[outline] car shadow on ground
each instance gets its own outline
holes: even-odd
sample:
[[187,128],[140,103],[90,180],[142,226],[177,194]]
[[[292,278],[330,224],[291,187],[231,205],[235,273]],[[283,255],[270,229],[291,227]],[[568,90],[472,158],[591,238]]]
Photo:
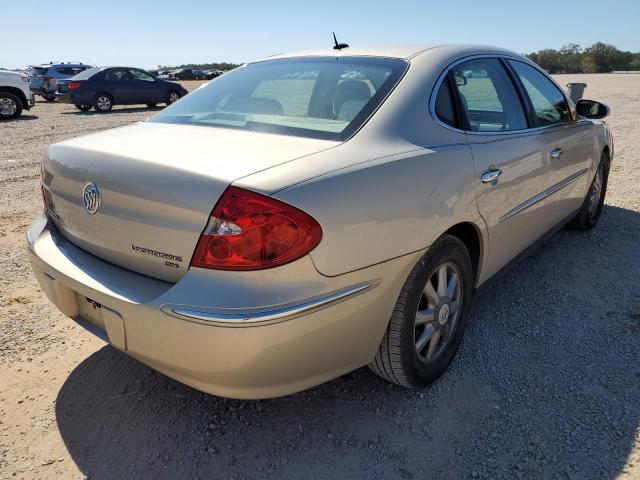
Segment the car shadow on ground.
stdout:
[[60,112],[63,115],[76,115],[83,116],[100,115],[121,114],[125,114],[145,112],[145,111],[152,112],[161,111],[164,107],[164,105],[160,106],[152,107],[120,107],[116,106],[108,112],[98,112],[94,110],[86,111],[80,111],[80,110]]
[[15,122],[26,121],[30,121],[38,119],[40,117],[33,115],[25,115],[23,114],[9,121]]
[[170,478],[614,478],[622,472],[634,444],[640,420],[640,256],[640,213],[607,205],[598,228],[586,233],[563,229],[512,272],[475,299],[473,312],[461,350],[446,374],[432,386],[417,392],[386,384],[364,368],[311,390],[279,399],[256,401],[228,400],[200,393],[161,375],[111,347],[104,347],[74,369],[59,392],[55,408],[59,431],[74,461],[83,473],[97,479],[143,477]]

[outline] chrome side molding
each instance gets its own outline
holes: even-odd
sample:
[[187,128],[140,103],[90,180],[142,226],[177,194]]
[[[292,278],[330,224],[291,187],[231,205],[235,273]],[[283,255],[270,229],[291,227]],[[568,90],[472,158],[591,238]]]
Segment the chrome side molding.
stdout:
[[520,213],[553,194],[572,183],[587,172],[589,170],[585,168],[555,184],[548,189],[538,194],[519,205],[508,212],[504,216],[500,218],[499,223],[504,221]]
[[373,279],[372,281],[345,288],[322,295],[297,302],[261,308],[215,308],[179,305],[162,305],[161,310],[167,314],[184,320],[204,324],[231,327],[256,326],[277,323],[285,321],[315,312],[354,297],[378,286],[382,281]]

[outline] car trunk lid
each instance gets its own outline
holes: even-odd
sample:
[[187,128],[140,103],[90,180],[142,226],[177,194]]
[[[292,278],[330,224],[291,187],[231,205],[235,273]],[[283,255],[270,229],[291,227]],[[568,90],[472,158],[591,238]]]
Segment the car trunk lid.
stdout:
[[[136,272],[169,281],[176,281],[186,272],[199,237],[217,200],[231,182],[247,175],[333,146],[334,142],[321,140],[197,126],[140,123],[51,145],[43,167],[43,188],[47,213],[65,238],[98,257]],[[94,206],[93,201],[98,203],[95,213],[88,212]],[[98,193],[92,192],[94,185]]]

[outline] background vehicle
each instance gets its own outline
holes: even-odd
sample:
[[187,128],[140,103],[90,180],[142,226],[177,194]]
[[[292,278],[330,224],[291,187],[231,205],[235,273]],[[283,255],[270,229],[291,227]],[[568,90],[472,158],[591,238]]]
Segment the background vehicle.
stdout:
[[29,110],[34,104],[34,95],[29,89],[29,81],[26,75],[12,71],[0,70],[0,120],[5,120],[14,118],[20,115],[23,110]]
[[273,57],[230,72],[145,122],[53,144],[43,162],[43,187],[46,211],[27,234],[35,273],[50,299],[67,315],[80,317],[103,330],[114,345],[178,380],[213,394],[258,399],[302,390],[367,364],[381,377],[409,388],[431,383],[445,371],[461,343],[474,290],[555,229],[569,222],[582,231],[595,227],[602,209],[614,143],[603,119],[609,111],[604,105],[586,99],[574,107],[558,85],[528,59],[503,49],[462,45],[354,48]]
[[204,71],[200,70],[192,70],[194,80],[202,80],[206,79],[206,75]]
[[224,72],[220,70],[213,69],[211,70],[207,70],[204,72],[207,80],[210,80],[215,78],[219,76],[224,73]]
[[126,67],[97,67],[85,71],[68,80],[64,80],[59,83],[56,99],[61,102],[74,104],[79,110],[88,111],[93,107],[98,112],[109,112],[115,104],[146,104],[153,107],[159,103],[171,104],[188,93],[180,84],[167,81],[154,77],[141,69]]
[[46,101],[54,101],[57,88],[58,81],[64,79],[70,78],[93,66],[80,63],[70,63],[52,63],[35,66],[30,67],[29,80],[29,87],[34,94],[42,96]]
[[194,72],[192,69],[180,69],[174,71],[169,74],[171,78],[171,79],[178,80],[193,80],[195,79]]

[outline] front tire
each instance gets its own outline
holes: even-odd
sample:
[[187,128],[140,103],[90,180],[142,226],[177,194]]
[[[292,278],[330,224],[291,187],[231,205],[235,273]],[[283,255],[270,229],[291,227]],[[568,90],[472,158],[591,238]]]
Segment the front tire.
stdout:
[[11,93],[7,92],[0,92],[0,120],[7,120],[15,118],[19,116],[22,112],[23,106],[21,100],[15,95]]
[[572,228],[585,231],[594,228],[597,224],[601,215],[604,204],[608,180],[609,168],[609,159],[606,153],[603,151],[597,170],[586,197],[579,211],[570,224]]
[[457,352],[464,333],[471,303],[473,284],[473,269],[469,253],[463,243],[456,237],[445,234],[433,244],[412,270],[401,291],[375,359],[369,366],[376,374],[388,381],[409,388],[421,387],[429,384],[442,375]]
[[109,112],[113,106],[113,101],[111,96],[105,93],[98,93],[94,98],[93,104],[93,108],[97,111],[103,113]]

